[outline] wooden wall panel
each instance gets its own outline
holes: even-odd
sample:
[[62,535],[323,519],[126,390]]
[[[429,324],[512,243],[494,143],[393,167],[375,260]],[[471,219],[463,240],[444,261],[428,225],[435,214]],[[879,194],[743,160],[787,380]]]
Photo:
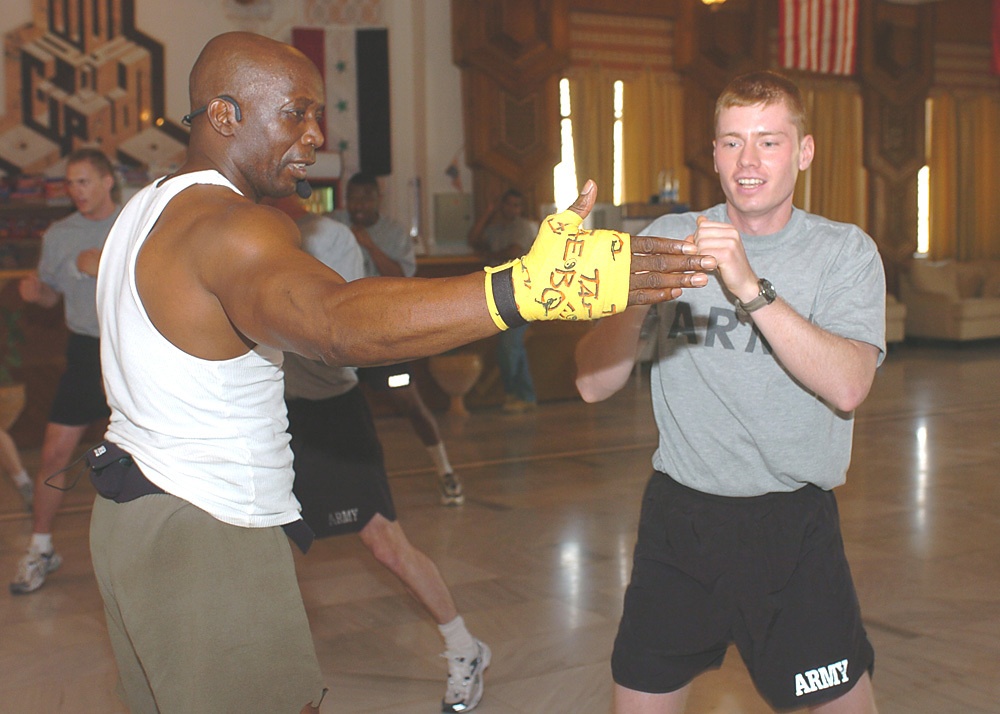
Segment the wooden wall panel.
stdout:
[[568,9],[565,0],[452,0],[454,62],[462,69],[463,96],[467,162],[473,172],[473,190],[476,210],[479,214],[508,187],[522,190],[531,206],[552,201],[552,170],[560,155],[558,96],[558,78],[569,62],[568,39]]
[[869,232],[879,246],[885,265],[888,290],[893,293],[898,292],[898,276],[909,262],[916,248],[917,222],[917,173],[925,162],[925,105],[933,75],[933,12],[930,7],[892,4],[881,1],[860,4],[859,53],[859,78],[862,88],[864,120],[864,161],[869,173]]

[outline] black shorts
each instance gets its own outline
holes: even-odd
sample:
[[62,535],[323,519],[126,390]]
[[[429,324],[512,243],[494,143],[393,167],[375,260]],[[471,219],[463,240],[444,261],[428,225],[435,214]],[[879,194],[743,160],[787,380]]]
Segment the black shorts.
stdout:
[[750,498],[727,498],[701,493],[680,485],[665,474],[654,472],[644,494],[631,581],[626,591],[623,614],[612,656],[612,671],[616,684],[647,693],[666,693],[682,688],[701,672],[721,666],[728,644],[735,643],[759,692],[776,709],[811,707],[843,696],[874,663],[874,652],[865,632],[840,533],[838,512],[834,494],[810,485],[791,493],[779,493]]
[[359,532],[377,512],[392,522],[397,519],[386,474],[382,449],[368,405],[360,389],[356,387],[342,395],[322,400],[290,399],[287,403],[295,477],[293,490],[302,507],[302,517],[319,537]]
[[110,416],[110,412],[105,395],[100,360],[100,342],[98,338],[78,334],[70,333],[66,350],[66,369],[59,381],[48,419],[50,423],[72,426],[84,426]]
[[375,391],[387,391],[394,388],[409,386],[412,382],[412,362],[405,362],[400,364],[360,368],[356,372],[360,382],[365,384]]

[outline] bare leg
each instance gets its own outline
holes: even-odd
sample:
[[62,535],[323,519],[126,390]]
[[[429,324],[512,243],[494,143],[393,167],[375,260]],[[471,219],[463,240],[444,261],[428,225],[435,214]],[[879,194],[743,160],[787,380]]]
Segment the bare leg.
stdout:
[[391,522],[377,513],[372,520],[360,531],[361,540],[379,562],[399,578],[409,592],[428,612],[438,624],[445,624],[455,619],[458,613],[450,592],[434,562],[410,543],[398,522]]
[[[74,452],[88,426],[71,426],[52,423],[47,423],[41,453],[41,462],[36,478],[33,510],[34,516],[33,533],[51,533],[53,521],[64,496],[64,492],[44,484],[49,477],[65,468],[69,464]],[[52,483],[59,487],[65,487],[66,481],[64,473],[51,479]]]
[[874,699],[873,688],[869,675],[866,671],[850,691],[837,699],[833,701],[810,709],[810,711],[819,714],[878,714]]
[[690,688],[690,684],[676,691],[662,694],[652,694],[629,689],[615,683],[613,695],[613,711],[617,714],[679,714],[683,713]]
[[390,389],[383,393],[387,395],[397,413],[408,419],[418,437],[425,446],[434,446],[442,441],[437,423],[433,415],[422,399],[418,389],[412,383],[407,386]]
[[0,430],[0,467],[8,477],[21,472],[23,467],[16,444],[7,431]]

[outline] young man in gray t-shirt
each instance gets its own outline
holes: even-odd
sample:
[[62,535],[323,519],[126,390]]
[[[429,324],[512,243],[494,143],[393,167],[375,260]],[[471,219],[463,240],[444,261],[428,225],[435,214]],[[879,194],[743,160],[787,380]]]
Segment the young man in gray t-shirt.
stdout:
[[[658,353],[652,368],[651,393],[660,439],[643,502],[632,575],[612,659],[616,712],[681,712],[693,677],[720,665],[729,645],[735,643],[758,690],[775,709],[827,707],[836,712],[875,712],[870,675],[874,661],[844,553],[833,489],[844,482],[850,458],[854,409],[865,400],[884,352],[884,273],[874,242],[856,226],[836,223],[792,207],[796,175],[809,167],[815,152],[800,93],[793,83],[774,73],[760,72],[734,79],[717,100],[714,160],[727,201],[704,212],[662,217],[645,230],[649,234],[691,239],[703,254],[716,257],[719,266],[705,287],[658,308]],[[632,370],[639,333],[648,310],[632,310],[603,321],[577,345],[578,387],[587,401],[602,400],[622,387]]]

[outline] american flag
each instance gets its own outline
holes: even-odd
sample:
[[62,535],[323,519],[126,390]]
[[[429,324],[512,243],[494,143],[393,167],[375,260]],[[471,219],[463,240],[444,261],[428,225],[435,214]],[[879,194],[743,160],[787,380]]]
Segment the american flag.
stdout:
[[858,0],[780,0],[779,35],[779,59],[784,68],[830,74],[851,75],[855,73],[857,38],[858,12]]

